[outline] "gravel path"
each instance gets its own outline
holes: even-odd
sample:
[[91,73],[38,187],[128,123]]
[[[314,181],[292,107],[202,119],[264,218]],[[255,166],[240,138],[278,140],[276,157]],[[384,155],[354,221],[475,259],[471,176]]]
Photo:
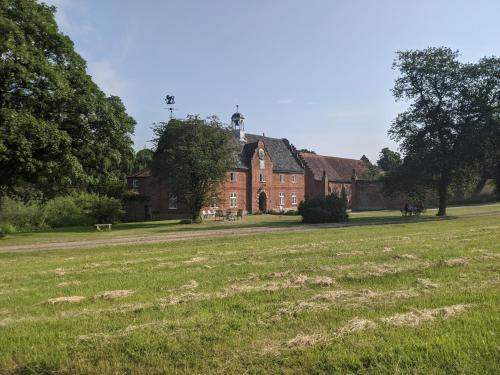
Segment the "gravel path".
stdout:
[[[26,252],[59,249],[76,249],[135,244],[139,243],[144,244],[163,243],[186,240],[200,239],[229,236],[244,236],[253,235],[261,233],[290,233],[308,231],[329,228],[338,228],[356,226],[393,224],[404,224],[410,222],[419,222],[416,220],[409,219],[412,221],[390,220],[382,220],[370,222],[352,223],[339,223],[289,226],[285,227],[267,227],[269,226],[258,227],[217,229],[211,230],[195,230],[187,232],[156,235],[124,236],[104,239],[85,240],[27,244],[0,246],[0,253],[11,252]],[[434,218],[442,220],[443,218]]]

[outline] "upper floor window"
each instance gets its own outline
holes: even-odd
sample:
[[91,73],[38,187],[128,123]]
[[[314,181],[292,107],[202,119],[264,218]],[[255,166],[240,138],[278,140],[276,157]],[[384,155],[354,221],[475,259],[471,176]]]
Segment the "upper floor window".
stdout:
[[279,195],[279,204],[280,206],[284,206],[285,204],[285,194],[284,192],[280,192]]
[[292,205],[297,205],[297,194],[296,192],[292,192],[291,197],[291,201]]
[[232,208],[236,208],[237,206],[237,193],[235,192],[231,192],[230,195],[230,207]]
[[177,196],[174,194],[169,194],[169,209],[177,209]]
[[291,177],[291,181],[292,183],[296,183],[297,181],[297,176],[296,175],[292,175]]
[[132,187],[135,188],[139,188],[139,180],[137,179],[133,179],[132,182]]
[[280,174],[279,177],[279,179],[280,183],[284,183],[285,181],[285,176],[284,174]]
[[264,174],[260,174],[260,180],[258,181],[263,182],[265,182],[266,181],[265,176]]
[[232,182],[236,182],[237,180],[237,172],[230,172],[230,181]]

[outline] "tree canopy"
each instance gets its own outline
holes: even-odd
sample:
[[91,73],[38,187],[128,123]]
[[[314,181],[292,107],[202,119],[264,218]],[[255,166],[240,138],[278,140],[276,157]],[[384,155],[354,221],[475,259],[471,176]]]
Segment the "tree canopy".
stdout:
[[498,162],[498,144],[500,96],[500,59],[494,57],[484,58],[475,64],[462,63],[458,60],[459,52],[443,47],[398,52],[393,67],[401,73],[395,82],[393,93],[396,100],[408,102],[408,109],[397,116],[389,131],[390,136],[399,143],[404,156],[401,166],[388,174],[387,182],[390,190],[414,191],[428,189],[436,189],[439,197],[439,206],[438,215],[446,215],[447,197],[450,185],[478,173],[488,164],[492,165]]
[[387,146],[380,151],[379,158],[377,162],[378,167],[382,169],[385,173],[395,169],[400,166],[402,162],[400,153],[390,150]]
[[235,167],[235,140],[231,131],[225,128],[215,116],[205,120],[195,116],[189,116],[185,119],[173,119],[166,123],[157,124],[154,129],[156,136],[156,148],[153,159],[152,170],[154,175],[166,181],[172,193],[177,195],[179,201],[187,205],[193,220],[197,220],[202,207],[210,203],[210,198],[217,195],[218,189],[226,175],[227,171]]
[[154,151],[150,149],[146,148],[139,150],[135,155],[133,165],[131,172],[137,172],[145,169],[150,167],[153,159],[154,153]]
[[60,32],[54,18],[55,8],[32,0],[1,0],[0,6],[0,192],[27,198],[34,196],[46,198],[70,191],[83,190],[116,195],[123,189],[126,174],[130,168],[133,156],[131,135],[136,122],[128,115],[120,98],[113,96],[107,97],[97,86],[86,72],[86,63],[75,51],[71,39]]

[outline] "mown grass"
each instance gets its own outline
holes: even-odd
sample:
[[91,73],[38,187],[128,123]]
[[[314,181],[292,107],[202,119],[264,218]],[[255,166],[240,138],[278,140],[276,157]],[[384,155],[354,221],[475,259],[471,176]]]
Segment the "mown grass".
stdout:
[[[77,227],[60,228],[31,232],[22,232],[10,234],[4,238],[0,238],[0,250],[2,245],[20,245],[34,243],[44,243],[101,239],[132,236],[145,236],[194,231],[200,230],[231,229],[254,227],[278,227],[297,226],[302,224],[300,216],[272,215],[248,215],[241,221],[215,221],[211,219],[206,220],[199,224],[182,224],[177,220],[152,221],[144,222],[120,223],[114,225],[112,231],[97,232],[94,227],[85,226]],[[406,222],[428,220],[433,220],[437,211],[429,208],[425,214],[418,218],[402,217],[399,211],[393,210],[358,212],[350,212],[350,223],[357,223],[376,222],[388,220]],[[452,216],[478,212],[485,213],[500,213],[500,203],[483,205],[452,207],[448,208],[448,214]]]
[[[114,374],[197,373],[416,373],[423,374],[452,373],[497,374],[500,361],[500,215],[494,205],[461,209],[454,219],[434,222],[424,221],[403,224],[326,229],[297,233],[261,234],[255,236],[214,238],[174,243],[0,254],[0,373]],[[100,291],[129,290],[136,292],[131,296],[107,300],[94,298]],[[49,299],[64,296],[85,296],[80,303],[48,304]]]

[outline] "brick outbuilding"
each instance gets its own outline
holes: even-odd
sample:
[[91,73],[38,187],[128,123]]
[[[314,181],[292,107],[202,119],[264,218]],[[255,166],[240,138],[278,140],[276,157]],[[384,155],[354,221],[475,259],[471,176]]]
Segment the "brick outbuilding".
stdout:
[[319,155],[308,152],[301,152],[299,155],[305,169],[305,199],[318,194],[325,195],[329,194],[333,192],[340,196],[344,193],[349,203],[351,203],[353,186],[358,177],[366,173],[369,168],[368,162],[362,158],[361,160]]

